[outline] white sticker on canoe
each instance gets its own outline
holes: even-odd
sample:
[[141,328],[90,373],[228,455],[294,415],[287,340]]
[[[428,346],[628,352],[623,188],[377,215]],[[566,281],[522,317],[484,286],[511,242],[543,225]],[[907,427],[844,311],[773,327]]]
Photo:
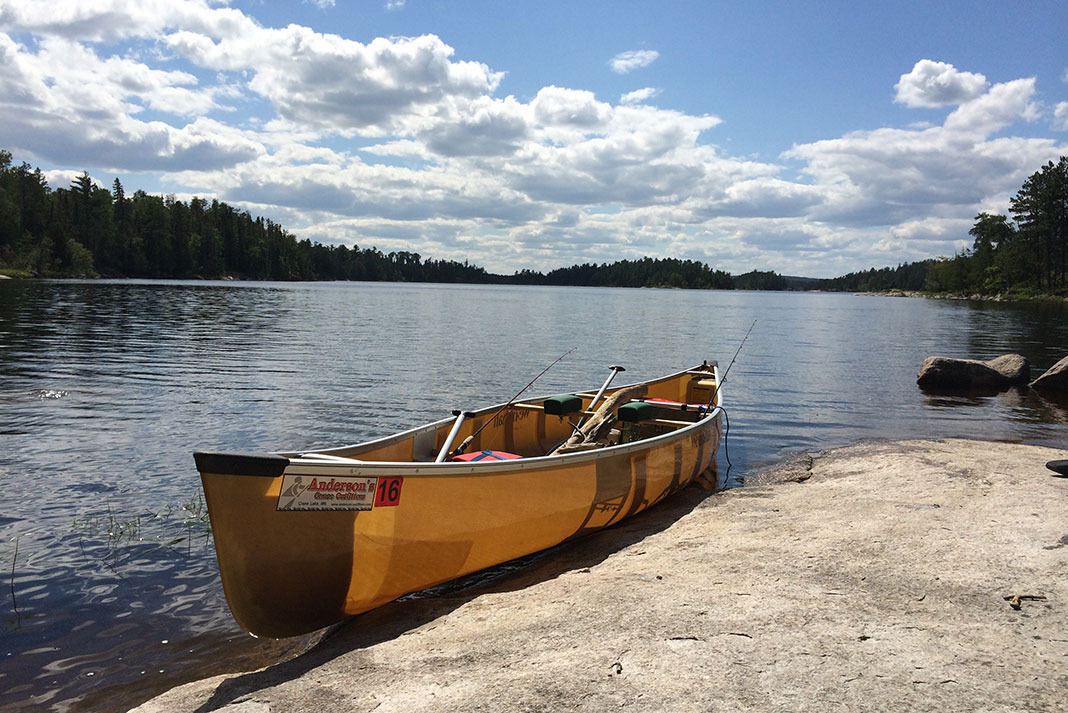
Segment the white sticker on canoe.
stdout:
[[284,475],[280,494],[277,503],[277,511],[356,511],[371,510],[373,505],[377,479],[372,477],[321,476],[307,475]]

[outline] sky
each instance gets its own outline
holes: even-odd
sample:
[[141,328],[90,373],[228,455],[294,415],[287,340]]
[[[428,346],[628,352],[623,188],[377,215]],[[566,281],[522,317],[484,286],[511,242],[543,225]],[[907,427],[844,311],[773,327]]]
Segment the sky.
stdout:
[[84,170],[105,188],[119,177],[126,191],[215,199],[278,222],[299,239],[468,261],[501,273],[648,257],[694,259],[737,275],[755,269],[820,278],[952,254],[972,245],[968,231],[980,211],[1004,213],[1027,176],[1068,152],[1068,4],[1064,0],[801,2],[474,0],[0,0],[0,148],[45,172],[52,188],[65,187]]

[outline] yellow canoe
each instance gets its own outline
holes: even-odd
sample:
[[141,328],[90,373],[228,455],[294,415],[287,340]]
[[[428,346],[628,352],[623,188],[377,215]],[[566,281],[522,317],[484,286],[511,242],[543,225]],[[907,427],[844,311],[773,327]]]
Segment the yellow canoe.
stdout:
[[[545,399],[526,399],[421,426],[382,440],[310,453],[195,453],[209,511],[224,590],[233,615],[241,626],[256,636],[283,637],[314,631],[412,592],[537,551],[614,524],[682,489],[713,464],[721,434],[720,374],[715,363],[703,365],[641,384],[644,395],[612,410],[608,435],[594,449],[547,456],[581,424],[630,386],[605,389],[594,411],[589,410],[597,393],[592,391]],[[434,461],[455,444],[476,433],[462,460]]]

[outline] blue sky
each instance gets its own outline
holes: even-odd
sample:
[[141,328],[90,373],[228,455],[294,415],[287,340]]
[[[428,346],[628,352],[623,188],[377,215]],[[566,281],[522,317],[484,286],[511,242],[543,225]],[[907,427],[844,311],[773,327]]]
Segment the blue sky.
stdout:
[[940,3],[511,2],[188,0],[0,0],[0,147],[45,170],[56,188],[84,169],[105,187],[117,176],[128,190],[216,198],[280,222],[301,238],[472,261],[500,273],[648,256],[699,259],[736,274],[754,269],[823,277],[952,253],[969,244],[968,230],[979,210],[1003,212],[1024,178],[1068,150],[1068,5],[1052,1]]

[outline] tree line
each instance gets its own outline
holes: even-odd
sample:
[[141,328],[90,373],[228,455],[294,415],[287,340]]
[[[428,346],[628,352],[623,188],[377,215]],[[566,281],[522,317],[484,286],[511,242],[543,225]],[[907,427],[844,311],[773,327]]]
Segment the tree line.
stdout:
[[1056,294],[1068,290],[1068,157],[1062,156],[1057,163],[1051,161],[1029,177],[1011,200],[1009,210],[1014,219],[1001,214],[979,213],[969,233],[974,239],[973,246],[952,257],[936,261],[929,272],[928,288],[940,291],[973,291],[983,293],[1000,293],[1008,291],[1027,291],[1035,293]]
[[853,273],[827,281],[823,290],[883,291],[892,289],[989,295],[1006,294],[1025,296],[1064,294],[1068,289],[1068,157],[1061,156],[1058,162],[1049,162],[1029,177],[1010,201],[1009,216],[985,212],[978,214],[969,234],[973,239],[972,246],[952,256],[901,265],[897,267]]
[[496,275],[468,262],[431,259],[409,251],[384,253],[374,247],[361,248],[299,240],[273,221],[253,216],[217,200],[192,199],[187,203],[170,196],[151,195],[139,190],[129,196],[117,177],[109,190],[96,185],[85,171],[67,188],[50,188],[41,171],[24,162],[16,167],[9,152],[0,149],[0,268],[40,277],[92,276],[184,279],[230,277],[259,280],[344,280],[488,283],[712,289],[733,289],[732,275],[694,260],[644,258],[603,264],[581,264],[544,273],[526,270],[510,275]]
[[468,262],[430,259],[409,251],[384,253],[374,247],[361,248],[299,240],[271,220],[253,216],[217,200],[191,199],[188,203],[138,190],[129,196],[117,177],[110,190],[96,185],[85,171],[66,188],[51,188],[40,170],[25,163],[14,165],[11,153],[0,149],[0,269],[42,277],[83,276],[162,278],[235,278],[261,280],[355,280],[722,289],[866,291],[904,290],[941,292],[1057,294],[1068,290],[1068,156],[1047,164],[1027,179],[1009,205],[1013,218],[981,212],[970,232],[974,245],[953,256],[854,273],[831,279],[787,278],[770,271],[754,271],[736,276],[695,260],[645,258],[611,263],[574,265],[543,273],[524,269],[512,275],[496,275]]
[[715,269],[702,262],[672,258],[658,259],[646,257],[639,260],[623,260],[612,263],[596,264],[590,263],[555,269],[545,274],[528,270],[518,271],[508,282],[518,284],[563,285],[613,287],[641,287],[697,289],[734,289],[734,284],[730,273]]
[[187,203],[168,196],[151,195],[139,190],[129,196],[117,177],[109,190],[94,184],[85,171],[67,188],[50,188],[41,171],[24,162],[16,167],[9,152],[0,150],[0,267],[42,277],[87,276],[158,278],[208,278],[231,277],[261,280],[413,280],[453,282],[485,280],[486,270],[466,263],[425,259],[406,251],[384,254],[375,248],[328,246],[297,239],[275,222],[236,209],[222,201],[193,198]]
[[830,291],[873,292],[883,292],[892,290],[923,291],[928,287],[928,272],[935,260],[927,260],[919,262],[902,264],[895,268],[887,267],[852,273],[822,281],[818,288]]
[[544,273],[523,271],[511,276],[496,275],[466,261],[436,260],[406,250],[384,253],[374,247],[361,248],[299,240],[271,220],[253,216],[217,200],[192,199],[187,203],[170,196],[151,195],[139,190],[129,195],[117,177],[109,190],[96,185],[85,171],[67,188],[51,189],[41,171],[24,162],[15,166],[10,153],[0,149],[0,268],[41,277],[235,278],[261,280],[343,280],[664,287],[731,289],[731,275],[695,261],[674,259],[626,261],[601,265],[585,264]]

